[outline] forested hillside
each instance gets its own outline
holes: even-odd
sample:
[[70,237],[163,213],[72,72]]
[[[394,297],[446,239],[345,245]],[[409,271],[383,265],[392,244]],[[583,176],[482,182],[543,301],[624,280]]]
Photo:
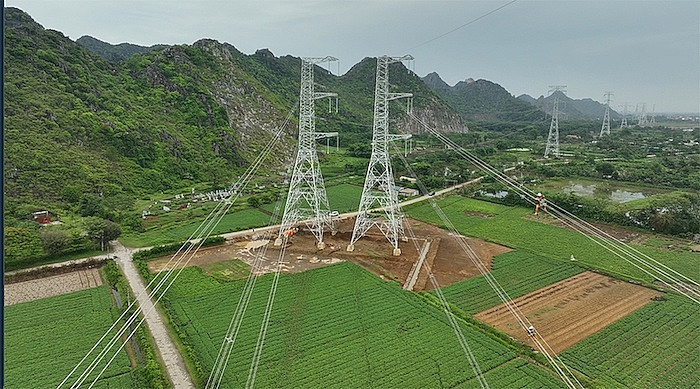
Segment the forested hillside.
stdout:
[[537,108],[518,99],[513,96],[501,86],[488,80],[476,80],[470,79],[458,82],[455,86],[450,86],[442,80],[437,73],[430,73],[423,78],[424,83],[432,89],[440,96],[466,120],[473,121],[536,121],[544,118],[544,113]]
[[[150,193],[204,184],[213,189],[227,187],[258,154],[262,147],[279,128],[290,113],[292,120],[265,167],[271,173],[286,173],[294,156],[301,59],[292,56],[276,57],[268,50],[262,49],[251,55],[243,54],[230,44],[204,39],[189,45],[156,47],[130,55],[123,50],[118,50],[121,59],[114,62],[114,51],[102,44],[88,45],[96,54],[57,31],[45,29],[24,12],[15,8],[5,8],[5,107],[5,197],[6,236],[10,237],[6,252],[9,258],[26,258],[47,255],[54,251],[79,251],[91,246],[84,221],[115,223],[123,228],[139,228],[141,216],[132,208],[136,199]],[[338,112],[327,110],[321,100],[317,105],[319,131],[339,131],[341,144],[360,150],[369,150],[372,124],[375,60],[367,58],[342,76],[336,76],[318,66],[315,73],[317,90],[337,92],[339,96]],[[446,105],[412,73],[395,63],[390,79],[393,89],[415,93],[415,112],[432,126],[444,131],[464,131],[466,127],[457,114]],[[84,226],[61,234],[58,249],[49,249],[51,239],[43,239],[43,246],[38,244],[40,230],[32,219],[32,212],[47,210]],[[405,114],[399,109],[392,109],[392,119],[405,124]],[[417,127],[400,131],[419,131]]]

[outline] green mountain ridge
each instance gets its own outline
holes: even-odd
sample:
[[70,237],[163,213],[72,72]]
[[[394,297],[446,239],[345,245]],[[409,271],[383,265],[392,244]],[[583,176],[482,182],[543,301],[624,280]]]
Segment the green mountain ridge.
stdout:
[[149,47],[137,45],[129,43],[122,43],[114,45],[108,43],[87,35],[84,35],[76,40],[76,42],[94,53],[111,62],[118,63],[126,60],[135,54],[142,54],[150,50],[164,49],[168,45],[153,45]]
[[493,82],[481,79],[476,81],[468,79],[451,86],[444,82],[437,73],[433,72],[423,77],[423,81],[441,97],[466,120],[475,121],[535,121],[540,120],[544,117],[544,113],[528,104],[517,99],[501,86]]
[[[565,120],[602,120],[605,113],[605,105],[590,98],[576,99],[571,98],[561,91],[557,91],[546,97],[542,96],[536,99],[526,94],[521,95],[516,98],[535,106],[551,115],[555,95],[560,98],[559,110]],[[610,109],[610,119],[620,119],[621,115],[612,109]]]

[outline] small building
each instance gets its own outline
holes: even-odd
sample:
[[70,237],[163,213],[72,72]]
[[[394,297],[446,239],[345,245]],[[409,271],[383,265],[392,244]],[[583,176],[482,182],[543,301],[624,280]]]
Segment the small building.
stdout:
[[59,216],[46,210],[42,210],[42,211],[33,212],[32,214],[33,220],[42,225],[47,225],[52,223],[54,218],[55,219],[59,219]]
[[417,189],[405,188],[401,188],[398,192],[399,195],[405,197],[414,197],[419,195],[419,191]]

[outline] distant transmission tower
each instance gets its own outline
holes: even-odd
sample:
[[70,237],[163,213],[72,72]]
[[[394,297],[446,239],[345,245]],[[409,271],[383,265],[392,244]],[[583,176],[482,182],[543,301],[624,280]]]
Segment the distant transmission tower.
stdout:
[[389,142],[400,139],[409,139],[411,135],[388,134],[389,110],[388,101],[406,97],[412,97],[412,93],[390,93],[388,71],[391,63],[414,59],[409,55],[401,57],[382,56],[377,58],[372,149],[371,157],[368,167],[360,203],[350,243],[347,247],[347,251],[354,251],[354,244],[375,224],[393,246],[393,255],[397,256],[401,254],[398,244],[400,237],[404,235],[402,221],[402,216],[399,209],[397,192],[394,185],[394,179],[390,161],[389,149]]
[[550,86],[550,95],[554,96],[552,115],[545,153],[543,157],[547,158],[553,153],[555,157],[560,157],[559,136],[558,118],[559,114],[559,96],[558,91],[565,93],[566,85],[556,85],[554,86]]
[[639,103],[636,108],[636,110],[638,114],[638,125],[640,126],[644,126],[648,125],[648,120],[646,112],[646,103]]
[[627,119],[629,103],[627,102],[626,102],[619,106],[623,108],[623,113],[621,121],[620,128],[628,127]]
[[293,228],[298,223],[304,221],[316,238],[319,250],[325,248],[323,237],[324,226],[328,226],[332,231],[333,226],[325,187],[316,150],[316,140],[323,138],[337,136],[338,132],[330,133],[316,133],[315,128],[315,100],[327,97],[336,97],[337,93],[314,92],[314,79],[313,72],[315,64],[331,61],[337,61],[337,58],[328,56],[321,58],[302,58],[301,65],[301,77],[298,151],[292,175],[278,239],[274,243],[279,246],[282,242],[282,236]]
[[600,134],[600,138],[605,135],[610,135],[610,105],[611,97],[614,93],[611,91],[606,91],[604,95],[606,98],[606,104],[604,117],[602,126]]

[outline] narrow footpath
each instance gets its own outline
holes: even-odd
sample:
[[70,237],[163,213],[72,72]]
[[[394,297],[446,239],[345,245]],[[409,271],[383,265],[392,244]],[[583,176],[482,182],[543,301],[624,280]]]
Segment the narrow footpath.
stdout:
[[113,249],[113,253],[116,257],[115,261],[120,267],[126,279],[138,301],[151,334],[155,342],[156,347],[163,361],[167,376],[175,389],[187,389],[196,387],[186,369],[184,361],[168,332],[158,311],[149,297],[142,279],[139,274],[132,260],[132,250],[125,247],[117,241],[113,241],[109,243]]

